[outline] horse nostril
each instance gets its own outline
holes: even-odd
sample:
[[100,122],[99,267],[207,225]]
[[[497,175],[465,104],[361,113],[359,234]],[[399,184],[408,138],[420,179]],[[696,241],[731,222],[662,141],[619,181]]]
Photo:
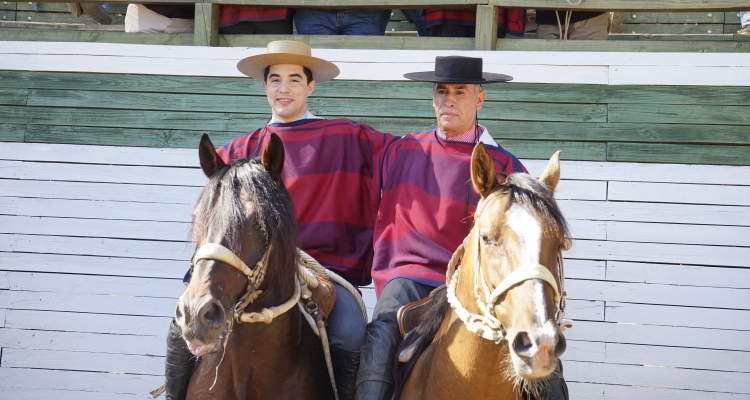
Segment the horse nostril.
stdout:
[[210,326],[216,326],[220,325],[224,323],[225,316],[225,312],[220,302],[216,300],[212,300],[202,305],[198,313],[199,320]]
[[527,332],[519,332],[516,336],[512,343],[512,347],[514,352],[518,355],[528,357],[532,356],[531,352],[533,345],[533,343]]
[[555,347],[555,354],[558,358],[559,357],[565,352],[566,348],[566,341],[565,337],[561,334],[559,336],[558,334],[558,339],[557,343]]

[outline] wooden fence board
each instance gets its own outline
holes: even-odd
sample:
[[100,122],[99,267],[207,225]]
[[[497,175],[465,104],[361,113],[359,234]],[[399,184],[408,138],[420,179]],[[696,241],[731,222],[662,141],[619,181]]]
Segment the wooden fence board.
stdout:
[[[7,234],[44,235],[80,237],[92,237],[147,240],[186,241],[190,239],[189,224],[176,222],[131,221],[113,220],[83,219],[15,216],[0,216],[0,233]],[[586,238],[599,239],[605,238],[603,234],[595,234],[606,230],[606,225],[602,222],[595,228],[594,223],[584,224],[583,228],[591,228],[586,230],[581,229],[582,233]]]
[[45,311],[35,310],[19,310],[11,309],[7,310],[5,328],[14,329],[26,329],[36,331],[56,331],[82,333],[115,334],[126,335],[149,336],[165,338],[173,315],[156,317],[148,316],[134,316],[110,314],[90,314],[79,312]]
[[23,89],[0,89],[0,105],[26,105],[28,91]]
[[146,258],[162,260],[189,260],[193,249],[189,244],[182,242],[132,240],[128,239],[58,237],[56,236],[26,235],[16,235],[0,234],[0,251],[26,252],[79,255],[109,256],[131,258]]
[[[24,139],[25,129],[25,125],[15,124],[0,123],[0,142],[22,142]],[[5,145],[9,143],[2,143]]]
[[621,26],[621,31],[625,33],[640,34],[670,34],[674,35],[695,34],[723,34],[723,24],[710,23],[692,24],[655,24],[633,23],[626,23]]
[[691,23],[695,24],[706,23],[724,23],[724,12],[642,12],[634,11],[625,13],[625,23],[653,24],[682,24]]
[[704,308],[633,304],[613,302],[608,302],[606,309],[606,321],[632,323],[703,328],[710,328],[736,330],[750,331],[750,311],[744,310],[731,310]]
[[[23,11],[17,11],[16,20],[21,21],[43,23],[57,23],[80,24],[99,25],[96,21],[85,13],[78,18],[68,12],[64,13],[45,12]],[[110,14],[113,25],[124,25],[124,15],[116,15]]]
[[99,373],[72,371],[61,371],[45,369],[5,368],[0,368],[0,388],[43,389],[77,391],[91,391],[92,382],[96,383],[97,392],[105,393],[128,394],[144,397],[152,390],[162,384],[164,380],[163,376],[125,374]]
[[15,400],[41,400],[45,399],[66,400],[97,400],[105,398],[109,400],[130,400],[143,399],[145,394],[132,394],[110,393],[95,391],[91,391],[91,387],[85,390],[62,390],[50,389],[28,388],[12,388],[4,387],[0,383],[0,390],[4,395]]
[[[167,207],[159,203],[139,203],[115,201],[99,201],[82,199],[76,200],[29,198],[7,197],[0,197],[0,214],[35,217],[89,218],[104,220],[146,221],[150,223],[164,222],[190,224],[193,207],[191,204],[174,204]],[[182,240],[188,237],[183,235]],[[188,229],[186,225],[184,232]]]
[[114,354],[149,355],[165,357],[165,342],[163,337],[155,336],[148,337],[131,335],[102,334],[14,329],[0,329],[0,346],[4,348],[11,348],[37,350],[87,352]]
[[626,282],[640,282],[652,284],[661,284],[684,285],[704,287],[750,289],[750,269],[742,268],[720,268],[701,266],[635,263],[608,261],[606,269],[607,280]]
[[77,294],[88,294],[110,296],[148,297],[176,299],[181,295],[185,288],[180,275],[171,279],[102,276],[45,273],[7,272],[7,278],[10,290],[19,291]]
[[603,260],[643,262],[721,266],[750,267],[750,248],[738,247],[726,247],[717,252],[717,246],[686,245],[664,244],[583,240],[577,240],[568,254],[572,258]]
[[661,388],[641,387],[618,385],[607,385],[605,391],[606,400],[623,400],[636,398],[640,400],[656,400],[669,399],[692,400],[702,400],[708,398],[715,400],[738,400],[747,398],[746,394],[725,393],[713,391],[697,391],[677,389],[667,389]]
[[721,225],[750,226],[750,207],[734,206],[722,206],[683,204],[665,203],[648,203],[617,201],[609,202],[597,201],[557,200],[566,218],[571,219],[585,219],[617,221],[678,223],[695,224],[710,224]]
[[192,205],[199,196],[201,188],[197,187],[165,186],[156,187],[151,185],[138,185],[134,184],[128,185],[105,183],[73,182],[47,182],[43,181],[9,180],[0,179],[0,196],[64,199],[81,199],[115,201],[125,201],[170,204],[188,204]]
[[607,302],[641,303],[665,305],[702,307],[730,309],[750,310],[750,289],[717,288],[686,286],[680,286],[668,284],[653,284],[580,280],[566,280],[566,289],[570,298],[590,300],[599,300]]
[[567,302],[566,316],[575,320],[599,321],[603,321],[605,316],[605,311],[604,302],[600,301],[578,300],[572,299]]
[[45,292],[13,291],[0,291],[0,308],[20,310],[57,311],[94,313],[102,313],[122,315],[145,316],[156,316],[163,317],[173,315],[176,304],[176,299],[143,297],[72,294]]
[[635,182],[610,182],[608,188],[608,201],[630,201],[693,204],[720,205],[731,205],[746,206],[750,205],[750,187],[742,186],[697,185]]
[[746,340],[748,331],[718,329],[666,326],[626,323],[595,322],[589,321],[573,320],[573,328],[564,331],[567,339],[579,341],[595,341],[600,342],[678,347],[683,348],[699,348],[745,352],[750,351],[750,341]]
[[4,262],[3,269],[12,271],[35,272],[58,272],[63,271],[67,273],[97,275],[166,278],[177,278],[183,276],[189,268],[189,260],[181,260],[141,259],[84,255],[45,254],[39,253],[17,253],[1,252],[0,257]]
[[3,350],[2,368],[30,368],[75,371],[102,372],[124,374],[143,374],[156,375],[163,371],[164,365],[164,357],[103,353],[39,350],[5,348]]
[[675,224],[641,223],[608,221],[606,227],[606,236],[608,240],[637,242],[687,244],[696,244],[726,246],[741,246],[746,247],[750,246],[750,227],[722,226]]
[[38,161],[66,163],[121,165],[144,166],[157,166],[174,168],[181,167],[198,167],[197,147],[199,138],[190,149],[148,148],[117,146],[98,146],[94,148],[87,146],[60,144],[12,143],[0,145],[0,159],[6,160],[29,161]]
[[679,145],[650,143],[646,144],[640,143],[608,143],[607,148],[607,158],[612,161],[635,162],[646,162],[653,163],[657,162],[680,163],[713,164],[740,165],[746,166],[750,164],[746,156],[747,148],[742,146],[702,145],[693,145],[683,144]]
[[678,348],[672,347],[631,345],[607,343],[605,352],[607,364],[647,365],[652,366],[685,368],[716,371],[739,372],[750,372],[750,359],[747,352],[715,350]]

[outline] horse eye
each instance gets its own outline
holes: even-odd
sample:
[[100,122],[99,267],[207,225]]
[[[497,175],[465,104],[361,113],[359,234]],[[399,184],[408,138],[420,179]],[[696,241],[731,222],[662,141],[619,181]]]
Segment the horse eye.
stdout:
[[481,238],[484,243],[485,244],[490,245],[488,244],[492,244],[492,240],[490,239],[488,235],[484,235],[484,233],[481,237]]
[[253,221],[253,228],[258,231],[260,231],[261,230],[261,226],[258,220],[256,219],[254,220]]

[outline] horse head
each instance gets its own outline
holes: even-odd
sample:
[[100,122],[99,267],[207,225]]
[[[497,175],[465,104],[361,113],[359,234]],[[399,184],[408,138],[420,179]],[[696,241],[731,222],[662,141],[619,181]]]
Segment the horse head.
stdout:
[[199,148],[200,166],[209,179],[199,198],[193,213],[192,231],[196,246],[191,267],[191,279],[176,308],[175,318],[192,353],[198,356],[208,354],[221,349],[231,331],[233,323],[244,310],[271,304],[295,291],[295,282],[298,232],[290,199],[281,181],[281,172],[284,162],[284,149],[281,140],[273,133],[259,159],[239,159],[225,165],[207,135],[203,135]]
[[492,339],[507,341],[512,366],[511,375],[523,381],[531,381],[549,376],[555,368],[558,357],[564,352],[566,345],[561,329],[564,294],[561,251],[570,245],[566,223],[552,195],[560,179],[559,151],[553,155],[539,181],[525,173],[515,173],[498,182],[493,162],[483,145],[479,143],[472,154],[471,167],[472,184],[481,197],[475,216],[474,228],[467,241],[462,269],[474,265],[474,292],[479,310],[499,334]]

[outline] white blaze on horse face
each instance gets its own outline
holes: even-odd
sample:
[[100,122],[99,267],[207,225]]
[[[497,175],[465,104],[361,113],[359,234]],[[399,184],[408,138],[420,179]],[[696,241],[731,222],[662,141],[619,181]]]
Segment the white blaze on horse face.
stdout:
[[[540,263],[542,232],[542,227],[538,220],[518,203],[513,203],[506,213],[506,220],[507,224],[516,234],[519,239],[521,247],[521,266],[530,265],[535,265]],[[544,282],[539,279],[532,279],[533,286],[536,323],[538,327],[542,327],[548,320],[544,298]]]

